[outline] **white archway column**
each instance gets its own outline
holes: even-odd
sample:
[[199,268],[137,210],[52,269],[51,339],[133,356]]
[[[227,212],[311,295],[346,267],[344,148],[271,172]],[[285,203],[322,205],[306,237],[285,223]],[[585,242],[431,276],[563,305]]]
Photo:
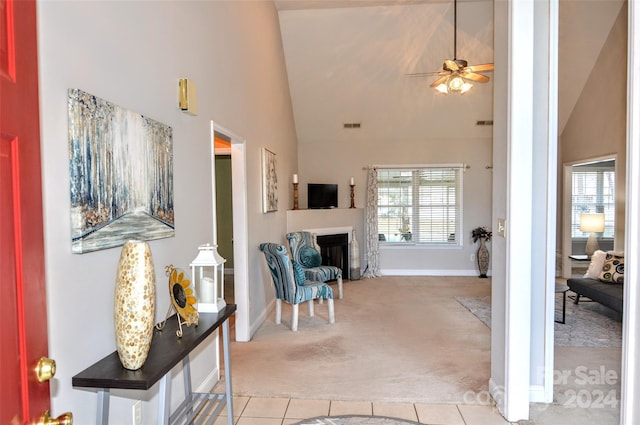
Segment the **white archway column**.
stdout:
[[[491,376],[489,386],[498,408],[507,420],[516,421],[529,418],[531,308],[533,215],[532,210],[533,196],[532,185],[533,181],[534,63],[534,1],[505,1],[497,0],[494,9],[494,58],[495,62],[493,184],[493,252]],[[499,231],[503,222],[504,232]]]
[[631,425],[640,423],[640,370],[637,364],[640,357],[640,289],[638,285],[640,278],[640,116],[640,38],[640,5],[635,1],[628,1],[628,60],[627,143],[627,188],[625,246],[625,282],[630,283],[625,285],[623,327],[623,349],[621,393],[621,424]]

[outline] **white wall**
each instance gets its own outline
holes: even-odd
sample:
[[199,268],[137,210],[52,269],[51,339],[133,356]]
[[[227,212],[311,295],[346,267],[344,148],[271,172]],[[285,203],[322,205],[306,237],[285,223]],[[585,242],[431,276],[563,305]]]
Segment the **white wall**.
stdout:
[[[616,156],[616,190],[615,235],[614,250],[624,250],[625,240],[626,157],[626,107],[627,91],[626,87],[627,37],[627,3],[622,1],[606,2],[560,2],[560,11],[564,14],[578,12],[580,16],[597,14],[604,5],[607,9],[607,15],[616,16],[602,46],[585,83],[568,118],[560,139],[560,164],[568,164],[605,156]],[[562,199],[570,194],[564,194],[562,183],[559,188],[559,214],[564,214]],[[561,52],[569,48],[570,41],[561,40]],[[559,227],[559,242],[564,232],[569,236],[569,231]],[[570,39],[581,38],[581,33],[577,32],[569,37]],[[560,80],[559,85],[570,85],[570,83]],[[563,252],[564,260],[572,252]],[[563,22],[571,20],[568,16],[564,16]]]
[[[476,120],[492,120],[493,78],[486,84],[477,84],[464,96],[444,96],[429,87],[431,78],[407,78],[404,73],[440,70],[443,59],[453,56],[453,3],[437,2],[428,4],[384,5],[367,7],[280,11],[280,17],[289,79],[299,141],[298,154],[301,208],[306,208],[306,183],[337,183],[339,187],[339,208],[349,207],[348,177],[355,176],[355,202],[357,207],[364,207],[366,198],[366,172],[363,168],[370,164],[386,165],[466,163],[472,167],[463,174],[463,247],[455,249],[418,249],[380,248],[380,270],[386,274],[428,274],[478,275],[477,265],[470,258],[478,249],[471,239],[471,230],[477,226],[491,226],[492,171],[486,168],[492,166],[492,126],[476,126]],[[474,64],[492,62],[493,9],[491,1],[459,3],[458,56]],[[362,122],[360,129],[343,129],[343,122]]]
[[[418,249],[380,248],[380,268],[386,274],[410,274],[425,275],[434,274],[477,275],[477,264],[471,260],[471,254],[475,254],[477,247],[471,240],[471,229],[480,226],[491,226],[492,170],[486,168],[492,166],[492,138],[446,139],[433,140],[426,137],[421,139],[403,140],[353,140],[348,143],[326,140],[322,143],[299,144],[299,166],[301,187],[306,188],[306,183],[339,183],[339,208],[349,207],[348,186],[348,176],[355,176],[355,205],[364,208],[366,200],[366,172],[363,168],[370,164],[440,164],[463,163],[471,167],[463,173],[463,220],[462,247],[445,249],[427,248]],[[301,207],[306,209],[306,190],[300,190]],[[492,243],[487,245],[491,249]]]
[[[285,231],[288,190],[286,183],[279,186],[279,198],[283,203],[278,213],[261,213],[260,147],[267,147],[278,155],[278,176],[286,176],[293,172],[297,160],[296,142],[277,14],[272,2],[252,1],[179,2],[43,1],[38,3],[42,149],[45,214],[45,237],[50,356],[57,361],[58,372],[52,383],[52,412],[73,411],[75,423],[90,424],[96,420],[96,392],[71,388],[71,377],[115,350],[113,323],[113,301],[115,270],[121,249],[116,248],[80,255],[71,253],[66,93],[68,88],[78,88],[169,125],[173,127],[176,237],[150,242],[156,269],[157,289],[156,320],[163,319],[169,304],[164,266],[170,264],[185,268],[196,255],[198,245],[211,240],[212,230],[209,123],[211,119],[246,138],[247,191],[249,228],[248,257],[252,322],[258,320],[273,297],[267,272],[257,248],[259,241],[280,240]],[[135,399],[143,399],[143,420],[145,424],[156,423],[156,386],[147,392],[114,391],[111,403],[111,423],[131,423],[131,406]],[[199,115],[194,118],[177,110],[177,79],[188,76],[198,84]],[[191,362],[195,386],[212,384],[211,363],[216,354],[212,346],[200,351]],[[182,393],[182,379],[174,371],[173,406]]]

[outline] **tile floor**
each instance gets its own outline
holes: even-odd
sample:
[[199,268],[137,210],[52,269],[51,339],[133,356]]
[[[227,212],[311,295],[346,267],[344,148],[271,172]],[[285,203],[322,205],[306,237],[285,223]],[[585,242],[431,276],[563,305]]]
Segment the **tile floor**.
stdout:
[[[302,420],[319,416],[360,415],[372,415],[387,416],[415,421],[422,424],[455,425],[509,425],[505,419],[490,406],[472,405],[377,402],[315,400],[263,397],[247,397],[235,396],[233,401],[235,418],[234,425],[290,425]],[[226,408],[213,425],[227,425]]]

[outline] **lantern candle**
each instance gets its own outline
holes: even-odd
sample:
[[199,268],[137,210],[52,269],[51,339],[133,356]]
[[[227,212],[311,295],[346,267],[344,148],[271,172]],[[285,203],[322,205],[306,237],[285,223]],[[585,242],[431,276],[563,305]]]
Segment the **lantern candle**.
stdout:
[[293,174],[293,183],[298,183],[298,176],[297,174]]
[[200,284],[200,297],[201,302],[210,303],[214,303],[214,280],[209,277],[202,277]]

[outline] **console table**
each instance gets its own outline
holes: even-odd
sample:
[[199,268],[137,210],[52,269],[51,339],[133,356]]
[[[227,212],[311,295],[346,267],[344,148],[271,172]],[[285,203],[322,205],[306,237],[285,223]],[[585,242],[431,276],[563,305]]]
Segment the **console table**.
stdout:
[[[71,383],[75,387],[98,388],[97,424],[108,425],[110,388],[125,389],[147,390],[160,380],[159,389],[158,424],[193,423],[212,424],[223,408],[227,407],[228,425],[233,425],[233,414],[230,357],[229,317],[236,311],[236,304],[230,304],[217,313],[200,313],[198,326],[183,327],[183,338],[177,337],[176,332],[178,325],[175,315],[170,317],[162,331],[155,329],[148,357],[141,369],[134,371],[124,369],[116,351],[74,376]],[[205,393],[192,393],[189,359],[189,353],[222,325],[225,386],[225,394]],[[171,369],[181,361],[183,365],[185,399],[171,414],[170,410],[171,388]]]

